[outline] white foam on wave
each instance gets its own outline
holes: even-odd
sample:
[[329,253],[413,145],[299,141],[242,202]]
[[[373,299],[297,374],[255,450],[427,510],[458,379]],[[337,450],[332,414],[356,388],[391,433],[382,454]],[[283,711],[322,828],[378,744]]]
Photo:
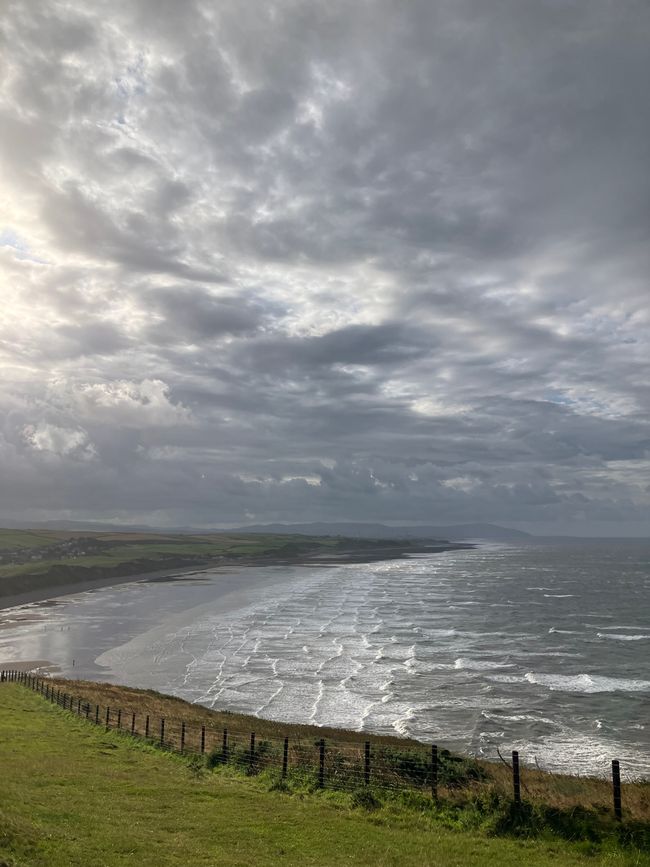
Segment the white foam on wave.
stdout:
[[561,634],[574,635],[583,634],[578,630],[568,630],[560,629],[555,627],[551,627],[548,631],[549,634]]
[[532,722],[555,726],[558,724],[553,721],[544,717],[537,716],[533,714],[516,714],[508,715],[490,712],[491,711],[482,711],[481,716],[488,720],[496,722]]
[[513,663],[502,663],[485,660],[477,660],[465,658],[457,658],[454,663],[454,669],[459,670],[473,670],[477,671],[509,668],[513,667]]
[[629,635],[613,633],[605,633],[597,632],[597,638],[623,641],[637,641],[650,639],[650,635],[644,634],[637,634]]
[[543,594],[545,598],[574,598],[576,594],[559,594],[545,593]]
[[409,707],[403,715],[396,719],[394,721],[392,725],[396,732],[404,737],[409,737],[411,733],[409,724],[414,720],[416,713],[414,708]]
[[552,691],[560,691],[582,693],[617,692],[639,692],[650,691],[650,681],[621,678],[614,678],[598,675],[591,675],[584,673],[573,675],[548,674],[528,672],[524,676],[498,675],[488,676],[490,680],[506,683],[526,682],[546,687]]

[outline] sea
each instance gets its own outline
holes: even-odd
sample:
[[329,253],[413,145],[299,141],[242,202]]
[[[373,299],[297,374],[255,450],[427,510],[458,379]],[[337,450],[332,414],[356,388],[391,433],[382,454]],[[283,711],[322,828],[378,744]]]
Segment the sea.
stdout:
[[613,758],[619,759],[625,779],[650,778],[650,543],[636,539],[538,544],[477,543],[476,548],[421,554],[374,563],[209,570],[174,579],[152,580],[98,589],[0,612],[0,660],[31,659],[54,665],[66,677],[90,678],[161,690],[200,704],[282,721],[344,727],[366,733],[402,735],[488,759],[517,748],[523,761],[546,769],[588,775],[607,775]]

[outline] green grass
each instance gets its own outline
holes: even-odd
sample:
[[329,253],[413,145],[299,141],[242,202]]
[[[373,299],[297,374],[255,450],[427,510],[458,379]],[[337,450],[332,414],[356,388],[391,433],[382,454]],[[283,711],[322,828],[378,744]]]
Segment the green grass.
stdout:
[[69,537],[71,534],[43,531],[0,529],[0,550],[17,549],[25,549],[41,547],[50,545]]
[[15,684],[0,686],[0,765],[3,779],[0,806],[0,858],[5,865],[134,865],[394,865],[398,867],[413,865],[517,865],[647,865],[643,856],[622,850],[595,854],[563,841],[498,838],[446,828],[431,809],[386,807],[369,811],[374,805],[339,794],[292,795],[270,790],[268,780],[206,771],[196,761],[161,752],[121,734],[102,730],[44,702],[42,698]]
[[[378,543],[364,540],[267,534],[243,534],[175,535],[113,532],[89,533],[55,531],[26,531],[0,530],[0,550],[20,551],[59,544],[72,539],[94,539],[102,546],[81,556],[71,556],[65,551],[55,550],[44,552],[44,559],[22,563],[14,562],[0,564],[0,597],[45,588],[55,588],[62,585],[171,569],[199,566],[208,563],[236,563],[279,558],[288,560],[319,552],[325,554],[341,550],[367,551]],[[408,548],[409,542],[381,542],[382,547]]]

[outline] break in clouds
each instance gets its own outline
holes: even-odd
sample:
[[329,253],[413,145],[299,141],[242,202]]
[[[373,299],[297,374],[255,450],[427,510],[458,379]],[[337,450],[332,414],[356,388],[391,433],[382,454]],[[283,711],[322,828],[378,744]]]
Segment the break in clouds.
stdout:
[[0,521],[70,518],[203,526],[282,520],[494,521],[548,531],[644,533],[650,520],[649,325],[650,124],[648,106],[650,7],[640,0],[464,0],[425,2],[57,2],[4,2],[0,45],[1,93]]

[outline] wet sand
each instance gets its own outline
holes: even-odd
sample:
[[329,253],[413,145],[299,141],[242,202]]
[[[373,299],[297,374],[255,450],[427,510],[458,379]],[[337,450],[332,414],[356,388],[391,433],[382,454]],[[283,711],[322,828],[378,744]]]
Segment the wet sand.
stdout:
[[400,559],[414,553],[435,553],[474,547],[464,543],[441,545],[423,545],[419,547],[377,547],[338,552],[330,555],[320,554],[309,556],[275,558],[271,557],[226,559],[222,558],[218,561],[122,576],[112,576],[38,588],[18,594],[0,596],[0,610],[58,599],[65,596],[92,590],[145,581],[168,580],[176,578],[180,580],[205,573],[223,572],[228,573],[251,567],[258,568],[277,566],[296,567],[330,566],[342,563],[369,563],[381,560]]

